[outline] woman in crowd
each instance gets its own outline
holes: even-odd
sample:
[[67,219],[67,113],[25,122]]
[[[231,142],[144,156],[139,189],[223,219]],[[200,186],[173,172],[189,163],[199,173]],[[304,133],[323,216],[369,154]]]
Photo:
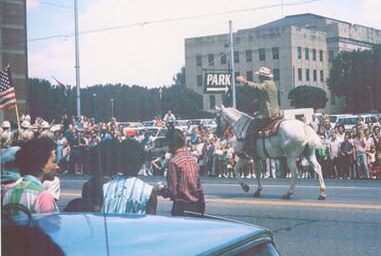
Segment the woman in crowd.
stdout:
[[4,194],[3,201],[3,206],[11,204],[19,204],[23,205],[32,213],[41,213],[54,212],[58,211],[58,207],[52,194],[44,189],[42,183],[47,180],[53,180],[58,169],[59,168],[56,162],[56,156],[55,152],[56,146],[53,140],[47,137],[40,137],[42,138],[33,139],[23,144],[20,150],[16,154],[16,165],[20,171],[23,179],[18,185],[10,189]]

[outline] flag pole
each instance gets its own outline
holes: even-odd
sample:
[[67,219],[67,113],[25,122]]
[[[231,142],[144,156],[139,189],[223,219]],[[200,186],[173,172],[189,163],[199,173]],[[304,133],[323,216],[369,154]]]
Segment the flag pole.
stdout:
[[20,121],[18,108],[17,101],[17,99],[15,105],[16,116],[18,128],[20,131]]
[[[16,116],[16,117],[18,129],[20,130],[20,121],[18,108],[17,101],[17,97],[14,98],[16,98],[15,106]],[[9,68],[10,70],[10,64],[8,63],[6,67],[7,70],[8,68],[9,76],[10,78],[10,73]],[[15,93],[14,91],[15,95],[16,96],[16,92]]]

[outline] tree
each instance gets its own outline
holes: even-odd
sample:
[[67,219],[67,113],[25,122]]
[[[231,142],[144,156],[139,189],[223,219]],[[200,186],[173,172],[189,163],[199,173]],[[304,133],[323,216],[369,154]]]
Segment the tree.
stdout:
[[299,86],[293,89],[289,92],[288,99],[292,100],[291,101],[290,104],[295,107],[298,108],[314,108],[314,110],[318,109],[323,108],[325,107],[328,100],[326,93],[323,89],[316,87],[304,85],[303,86]]
[[350,52],[343,51],[338,54],[333,61],[331,70],[330,71],[330,78],[326,81],[333,95],[344,96],[346,101],[346,111],[353,112],[363,112],[371,110],[381,109],[381,73],[381,46],[376,46],[371,50],[358,50]]
[[[125,121],[134,121],[151,120],[155,115],[164,114],[166,110],[170,109],[177,115],[184,118],[199,118],[206,115],[202,110],[202,96],[194,92],[185,86],[185,68],[183,67],[174,77],[174,85],[167,87],[162,87],[162,98],[160,102],[160,88],[148,88],[135,85],[111,84],[101,85],[97,85],[85,88],[81,88],[81,114],[91,117],[96,117],[96,121],[108,121],[111,117],[111,99],[113,99],[114,105],[114,115],[118,120]],[[30,105],[30,113],[34,118],[38,116],[48,120],[59,120],[64,110],[69,115],[76,115],[76,92],[73,88],[68,90],[60,86],[54,86],[49,81],[33,78],[29,80],[30,91],[33,96],[29,99]]]
[[185,67],[183,66],[180,71],[173,76],[173,80],[174,84],[172,85],[177,85],[186,86],[186,82],[185,77],[186,74]]

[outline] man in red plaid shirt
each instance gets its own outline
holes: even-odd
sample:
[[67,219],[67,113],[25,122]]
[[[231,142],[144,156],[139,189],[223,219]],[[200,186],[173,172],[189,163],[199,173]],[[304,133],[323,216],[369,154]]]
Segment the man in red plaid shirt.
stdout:
[[170,161],[168,167],[168,173],[167,180],[168,188],[158,188],[160,194],[165,197],[170,197],[173,202],[172,215],[184,215],[184,211],[189,211],[204,214],[205,210],[205,203],[204,194],[201,183],[199,171],[200,169],[195,157],[188,152],[185,147],[185,136],[180,130],[174,129],[169,137],[169,139],[173,148],[174,157]]

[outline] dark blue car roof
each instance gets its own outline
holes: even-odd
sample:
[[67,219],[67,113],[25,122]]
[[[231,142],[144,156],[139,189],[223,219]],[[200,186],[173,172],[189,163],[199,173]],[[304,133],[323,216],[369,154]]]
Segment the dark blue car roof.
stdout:
[[110,255],[193,255],[216,253],[222,249],[249,239],[262,236],[271,236],[269,231],[261,227],[230,222],[226,221],[197,218],[179,217],[170,217],[146,215],[133,215],[129,214],[117,215],[108,215],[104,218],[102,214],[90,213],[61,213],[59,214],[37,215],[33,216],[37,224],[62,248],[66,255],[106,255],[106,236],[104,219],[106,219],[109,243]]

